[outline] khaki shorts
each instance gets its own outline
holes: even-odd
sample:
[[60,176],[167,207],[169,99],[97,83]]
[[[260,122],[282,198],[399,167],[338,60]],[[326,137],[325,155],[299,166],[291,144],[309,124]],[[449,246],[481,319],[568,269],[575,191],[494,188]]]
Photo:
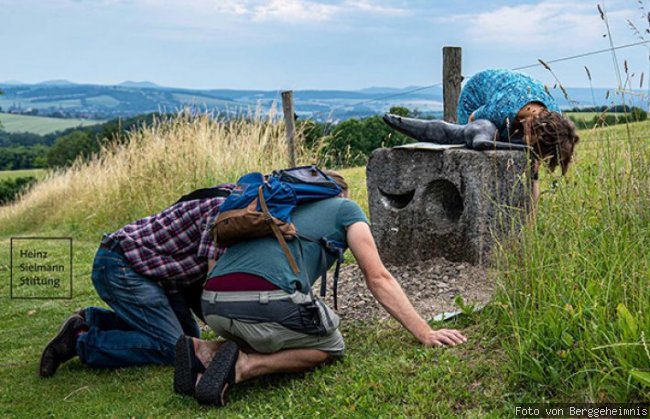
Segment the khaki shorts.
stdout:
[[327,318],[334,317],[334,328],[321,335],[302,332],[296,329],[291,329],[275,321],[265,321],[261,318],[253,320],[234,316],[224,316],[222,312],[228,303],[236,300],[240,311],[243,303],[246,311],[252,313],[261,313],[268,303],[268,294],[271,294],[271,300],[282,300],[284,308],[291,301],[303,301],[310,298],[302,294],[290,294],[279,291],[257,293],[253,292],[223,292],[217,293],[204,291],[202,304],[206,323],[219,335],[227,339],[232,340],[243,346],[248,346],[258,353],[271,353],[286,349],[318,349],[336,357],[342,356],[345,348],[344,340],[338,328],[338,316],[320,301],[321,311]]
[[273,353],[285,349],[317,349],[328,353],[333,356],[342,356],[345,348],[343,337],[338,329],[332,333],[323,337],[296,332],[274,322],[256,323],[242,321],[214,315],[207,315],[206,320],[209,326],[219,335],[227,339],[232,340],[243,346],[249,346],[255,351],[261,353]]

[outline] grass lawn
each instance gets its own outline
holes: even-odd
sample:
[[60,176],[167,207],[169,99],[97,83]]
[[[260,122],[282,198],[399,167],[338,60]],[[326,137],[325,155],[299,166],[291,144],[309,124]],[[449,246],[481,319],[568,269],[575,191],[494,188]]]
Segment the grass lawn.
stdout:
[[[193,399],[176,395],[172,389],[173,368],[169,367],[142,367],[113,371],[89,369],[75,359],[61,367],[52,379],[42,379],[36,375],[41,349],[55,333],[63,320],[73,311],[89,305],[107,306],[97,296],[90,281],[91,265],[100,234],[93,238],[74,241],[73,300],[9,300],[9,251],[0,253],[0,325],[0,350],[4,355],[0,369],[0,417],[74,416],[145,417],[192,417],[218,414],[228,417],[272,417],[287,416],[320,417],[436,416],[501,417],[510,413],[513,401],[503,399],[508,381],[504,367],[505,354],[501,350],[490,310],[444,325],[463,329],[469,340],[465,345],[451,349],[424,348],[395,321],[377,323],[342,321],[342,331],[346,339],[347,353],[343,361],[305,374],[269,377],[238,386],[230,395],[230,403],[218,412],[198,405]],[[349,182],[358,192],[353,198],[365,203],[365,167],[343,170]],[[6,250],[10,246],[6,236],[0,243]],[[51,231],[43,235],[56,236],[66,233]]]
[[[73,311],[89,305],[106,306],[95,293],[90,280],[92,261],[100,236],[74,240],[73,285],[73,300],[9,300],[9,251],[0,253],[0,351],[4,354],[0,369],[0,417],[86,416],[131,417],[192,417],[219,414],[228,417],[268,417],[291,416],[316,417],[440,416],[501,417],[510,411],[512,401],[503,401],[507,380],[503,366],[505,356],[500,349],[492,314],[488,311],[444,325],[463,329],[469,338],[467,344],[452,349],[424,348],[394,321],[375,323],[343,321],[342,331],[346,339],[347,354],[343,361],[305,374],[269,377],[238,386],[230,395],[230,404],[218,411],[200,406],[192,399],[176,395],[172,389],[173,368],[169,367],[142,367],[113,371],[89,369],[75,359],[61,367],[52,379],[42,379],[36,375],[41,349],[56,332],[62,321]],[[355,192],[352,198],[362,203],[366,212],[365,167],[342,170]],[[64,228],[60,231],[47,231],[46,236],[69,235]],[[9,250],[9,238],[0,238],[0,246]]]
[[35,116],[0,113],[0,123],[2,129],[8,132],[28,132],[43,135],[69,128],[100,124],[102,121],[93,120],[71,119],[56,118]]
[[44,177],[46,173],[45,169],[25,169],[21,170],[12,170],[0,171],[0,180],[6,179],[10,179],[20,177],[27,177],[31,176],[36,178],[40,180]]
[[[512,403],[503,399],[507,379],[502,368],[503,360],[489,311],[445,326],[462,328],[470,339],[467,344],[451,349],[423,348],[396,323],[391,321],[376,324],[343,322],[342,330],[347,342],[347,355],[342,362],[306,374],[270,377],[239,386],[231,393],[230,403],[218,412],[226,417],[268,417],[291,416],[314,417],[442,416],[457,415],[476,417],[487,415],[498,418],[509,413]],[[1,417],[90,416],[129,417],[194,417],[217,413],[211,409],[199,406],[194,400],[176,395],[172,390],[173,369],[169,367],[142,367],[114,371],[89,369],[76,360],[63,365],[52,379],[42,379],[36,374],[41,349],[56,332],[62,320],[75,310],[88,305],[106,306],[97,297],[90,281],[91,264],[96,246],[95,241],[74,241],[74,298],[70,300],[9,300],[8,252],[1,252],[0,266],[1,284],[0,325],[0,350],[3,355],[0,367],[0,411]],[[2,240],[1,246],[8,250],[9,240]]]

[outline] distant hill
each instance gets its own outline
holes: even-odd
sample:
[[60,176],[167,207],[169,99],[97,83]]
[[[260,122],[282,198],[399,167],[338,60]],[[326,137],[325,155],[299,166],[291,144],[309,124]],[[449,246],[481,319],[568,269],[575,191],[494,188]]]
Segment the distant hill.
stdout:
[[50,80],[37,83],[37,85],[50,86],[69,86],[77,84],[70,81],[62,79],[56,79],[54,80]]
[[128,80],[121,83],[117,84],[117,86],[127,87],[138,88],[160,88],[160,86],[152,82],[146,81],[130,81]]
[[[44,83],[28,84],[0,83],[0,88],[6,93],[0,96],[0,106],[4,112],[11,110],[18,112],[32,110],[37,113],[62,117],[80,117],[84,119],[111,119],[117,117],[125,117],[154,112],[173,112],[186,108],[225,114],[248,114],[260,110],[264,113],[280,101],[279,91],[218,89],[203,90],[162,87],[148,81],[126,81],[117,85],[100,85],[78,84],[65,80],[52,80]],[[362,117],[383,113],[393,106],[404,106],[427,114],[439,114],[442,110],[442,87],[438,86],[415,91],[419,86],[410,86],[405,88],[383,87],[371,87],[357,91],[334,90],[299,90],[294,92],[296,113],[301,117],[322,120],[341,120],[353,117]],[[562,108],[611,105],[620,104],[621,100],[611,90],[608,97],[608,89],[567,88],[570,100],[565,100],[560,88],[550,90]],[[646,96],[627,96],[634,99],[632,104],[647,109]]]

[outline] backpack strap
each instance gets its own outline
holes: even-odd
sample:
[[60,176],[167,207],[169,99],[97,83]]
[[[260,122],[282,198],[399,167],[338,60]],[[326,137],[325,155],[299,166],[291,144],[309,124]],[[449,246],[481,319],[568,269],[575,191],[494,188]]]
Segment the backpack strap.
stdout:
[[[322,248],[331,253],[336,255],[337,259],[333,279],[332,287],[333,295],[334,309],[337,311],[338,307],[337,290],[341,264],[344,260],[344,253],[345,249],[342,243],[322,237],[320,241]],[[326,279],[327,271],[326,267],[323,271],[321,283],[321,296],[325,296],[326,290]]]
[[199,189],[192,192],[188,194],[184,195],[176,201],[173,205],[183,202],[199,199],[204,199],[218,197],[228,197],[231,192],[230,190],[219,185],[220,186]]
[[328,269],[326,257],[326,253],[334,254],[337,258],[333,279],[332,289],[333,293],[334,309],[338,309],[337,293],[340,270],[340,266],[344,260],[345,244],[334,240],[331,240],[326,237],[322,237],[318,240],[314,238],[298,233],[298,238],[320,244],[321,250],[321,257],[322,263],[320,271],[322,272],[321,275],[320,296],[323,297],[326,295],[327,279],[327,273]]
[[261,185],[258,189],[258,194],[260,206],[265,217],[265,221],[271,228],[282,249],[285,254],[294,273],[298,274],[300,271],[294,258],[288,246],[284,237],[269,211],[268,207],[265,200],[263,192],[264,185]]

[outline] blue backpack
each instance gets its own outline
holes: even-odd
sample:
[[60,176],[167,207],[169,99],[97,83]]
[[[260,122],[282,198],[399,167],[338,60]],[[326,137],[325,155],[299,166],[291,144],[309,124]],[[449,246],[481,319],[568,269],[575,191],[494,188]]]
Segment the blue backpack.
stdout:
[[[257,172],[248,174],[241,177],[228,197],[220,207],[220,212],[211,228],[217,245],[230,246],[241,241],[272,235],[276,237],[294,273],[298,274],[300,270],[286,242],[296,237],[319,243],[324,252],[330,252],[338,257],[333,286],[335,309],[337,304],[336,292],[340,267],[345,249],[345,244],[324,238],[314,238],[299,234],[291,220],[291,213],[298,205],[337,196],[343,191],[333,180],[314,165],[275,171],[267,177]],[[321,296],[325,295],[327,266],[322,266]],[[322,261],[326,265],[326,259],[323,254]]]

